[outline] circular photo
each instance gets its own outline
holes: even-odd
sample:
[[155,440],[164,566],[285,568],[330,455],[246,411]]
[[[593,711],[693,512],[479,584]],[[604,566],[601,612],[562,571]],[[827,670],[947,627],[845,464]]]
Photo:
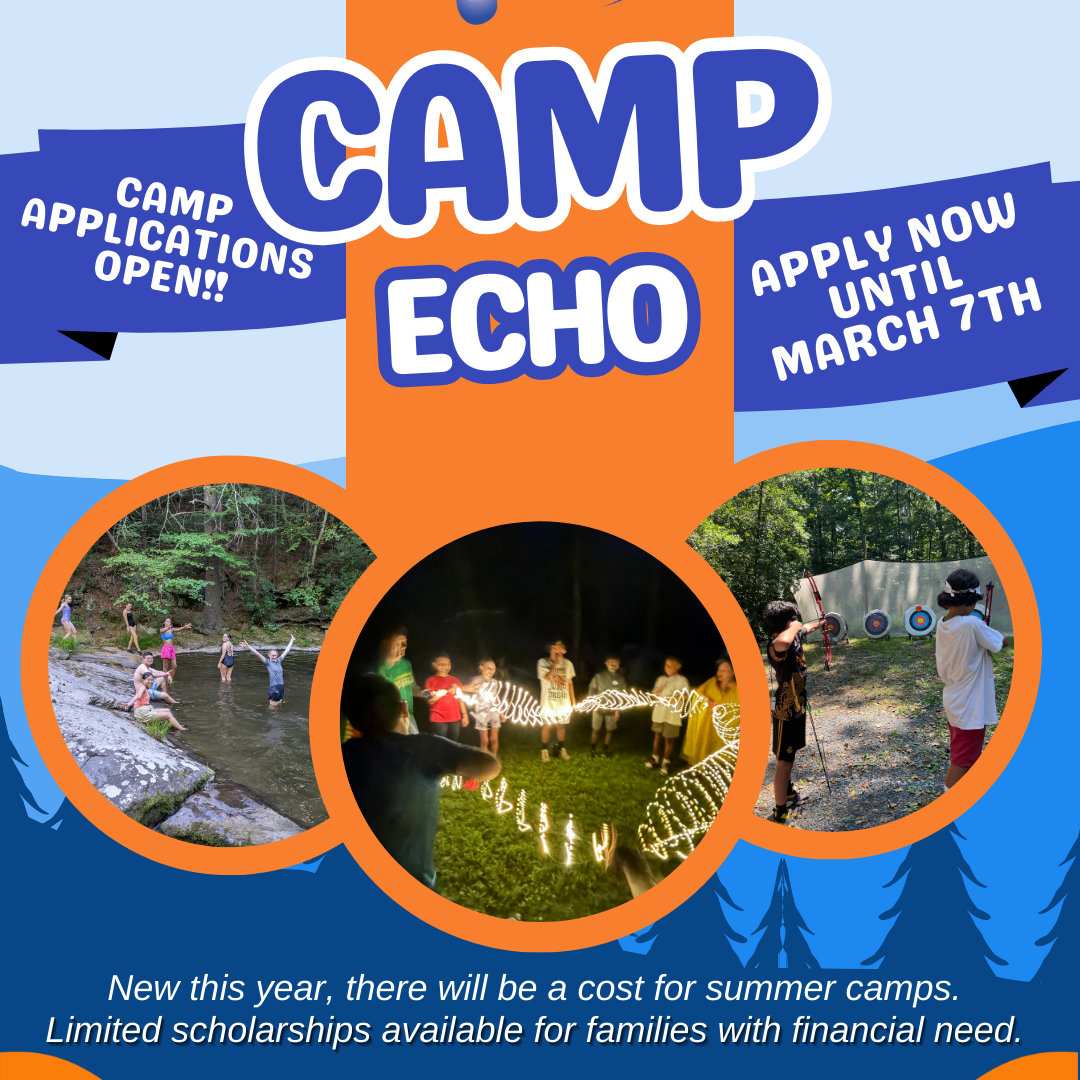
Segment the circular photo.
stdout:
[[324,508],[285,491],[248,484],[216,484],[170,492],[116,521],[83,557],[58,602],[49,654],[49,679],[54,712],[68,749],[100,794],[139,823],[182,841],[209,846],[262,845],[293,836],[327,819],[311,763],[308,725],[310,689],[322,638],[337,607],[374,556],[363,541]]
[[712,618],[680,578],[643,550],[606,533],[567,524],[536,522],[495,527],[459,539],[423,559],[388,591],[360,632],[343,685],[341,705],[342,756],[351,790],[372,832],[396,861],[423,884],[471,910],[502,918],[537,922],[573,919],[608,910],[653,887],[691,853],[722,807],[738,752],[740,711],[737,678]]
[[776,824],[820,831],[860,830],[901,818],[932,802],[974,768],[1003,711],[1012,679],[1012,626],[1007,597],[990,560],[972,531],[931,496],[895,478],[853,469],[825,468],[790,473],[759,482],[721,506],[693,532],[690,543],[723,578],[758,636],[771,687],[772,756],[756,812]]

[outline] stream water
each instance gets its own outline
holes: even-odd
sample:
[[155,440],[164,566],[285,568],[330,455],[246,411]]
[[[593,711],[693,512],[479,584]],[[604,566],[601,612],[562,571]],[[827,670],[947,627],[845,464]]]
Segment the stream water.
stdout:
[[243,785],[271,807],[308,829],[327,818],[316,782],[310,754],[308,713],[311,684],[318,653],[292,653],[284,662],[285,698],[275,709],[268,706],[268,674],[261,661],[238,649],[231,683],[221,683],[215,653],[181,653],[178,657],[178,676],[170,693],[182,703],[173,712],[188,731],[170,735],[212,766],[220,777]]

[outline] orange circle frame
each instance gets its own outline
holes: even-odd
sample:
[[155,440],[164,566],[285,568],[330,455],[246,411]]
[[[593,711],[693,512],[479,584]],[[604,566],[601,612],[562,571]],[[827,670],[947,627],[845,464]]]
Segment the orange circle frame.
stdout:
[[[614,909],[577,919],[560,921],[557,941],[549,934],[549,923],[517,922],[479,913],[436,894],[401,868],[376,839],[359,810],[347,782],[336,725],[311,727],[312,754],[320,789],[332,819],[344,830],[344,843],[372,880],[402,907],[440,929],[478,944],[519,951],[544,952],[589,947],[639,930],[681,904],[707,880],[731,850],[737,839],[738,807],[751,813],[760,785],[760,773],[737,767],[719,817],[687,860],[649,892]],[[768,689],[754,637],[733,596],[712,569],[685,542],[661,555],[637,540],[632,541],[659,559],[691,588],[722,631],[736,670],[749,672],[758,685],[750,705],[744,705],[744,717],[751,717],[750,738],[744,741],[739,755],[762,758],[768,749]],[[324,640],[323,654],[312,690],[312,715],[327,715],[338,709],[344,672],[356,640],[355,627],[363,625],[384,595],[414,563],[445,544],[443,540],[418,556],[408,568],[379,556],[344,601]],[[512,522],[485,521],[483,528]],[[595,523],[566,522],[596,528]]]
[[741,824],[741,837],[760,847],[785,855],[830,859],[866,857],[898,849],[942,829],[969,809],[986,793],[1005,768],[1019,744],[1033,710],[1037,694],[1041,663],[1041,634],[1037,604],[1031,582],[1017,550],[997,520],[977,498],[952,477],[928,463],[895,450],[871,444],[848,442],[818,442],[787,445],[745,459],[737,465],[738,491],[750,485],[741,481],[746,474],[753,474],[752,483],[791,471],[793,460],[802,468],[843,467],[882,474],[917,487],[947,507],[977,536],[1001,578],[1018,634],[1014,634],[1014,669],[1008,698],[999,725],[978,762],[960,783],[915,813],[886,824],[844,833],[783,829],[755,815]]
[[47,768],[70,801],[92,824],[129,849],[158,862],[189,871],[213,874],[255,873],[283,868],[319,856],[339,841],[329,819],[296,836],[267,845],[231,848],[204,847],[176,840],[137,823],[100,794],[69,753],[52,710],[47,665],[55,596],[61,595],[79,562],[102,535],[126,514],[164,493],[204,484],[227,482],[259,484],[287,491],[316,503],[344,521],[349,513],[343,488],[305,469],[261,458],[209,457],[169,465],[143,475],[117,488],[84,514],[63,539],[44,568],[32,596],[24,628],[21,661],[23,695],[30,729]]

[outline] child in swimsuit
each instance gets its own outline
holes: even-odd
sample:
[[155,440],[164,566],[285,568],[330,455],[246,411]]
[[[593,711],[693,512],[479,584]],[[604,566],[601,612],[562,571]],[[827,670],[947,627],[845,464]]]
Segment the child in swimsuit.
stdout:
[[221,674],[221,682],[231,682],[234,663],[233,647],[229,633],[223,633],[222,651],[217,665]]
[[132,610],[132,604],[128,603],[124,608],[123,613],[125,621],[125,628],[128,635],[128,645],[125,647],[133,649],[137,654],[139,651],[139,645],[136,620]]
[[61,605],[53,615],[61,615],[61,624],[64,630],[63,638],[77,638],[77,632],[71,620],[71,595],[64,595]]
[[191,623],[181,627],[173,628],[171,618],[164,619],[164,626],[160,633],[162,644],[161,654],[162,666],[166,673],[171,672],[173,680],[175,679],[177,667],[176,660],[176,652],[174,642],[174,632],[191,629]]

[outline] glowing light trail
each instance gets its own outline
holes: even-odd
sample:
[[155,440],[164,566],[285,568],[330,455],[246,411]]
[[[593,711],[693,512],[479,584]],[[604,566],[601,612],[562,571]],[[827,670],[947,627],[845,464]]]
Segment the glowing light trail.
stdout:
[[521,789],[518,794],[516,819],[519,830],[523,832],[529,831],[533,828],[526,819],[526,807],[527,797],[525,789]]
[[728,705],[716,705],[691,688],[682,689],[667,698],[652,693],[633,689],[624,691],[610,690],[587,697],[581,701],[556,713],[543,714],[534,696],[523,688],[507,682],[492,681],[470,695],[456,688],[455,694],[468,705],[486,704],[495,707],[508,722],[540,726],[556,724],[567,719],[575,713],[590,713],[594,711],[622,711],[630,709],[663,705],[685,717],[702,707],[713,706],[713,725],[717,727],[718,713],[727,718]]
[[[638,828],[638,840],[643,851],[665,861],[673,856],[685,860],[714,821],[726,798],[737,757],[740,738],[740,707],[736,704],[716,704],[690,688],[666,698],[647,692],[610,690],[587,698],[558,715],[566,718],[576,712],[617,711],[663,704],[683,717],[705,708],[722,745],[706,759],[666,780],[646,808],[644,821]],[[509,721],[532,725],[557,723],[559,716],[541,715],[537,701],[526,690],[508,683],[493,683],[483,687],[475,694],[455,693],[470,706],[482,701],[495,706]],[[508,798],[508,779],[503,776],[496,792],[486,780],[480,788],[481,798],[493,800],[495,812],[502,815],[516,809],[515,822],[522,833],[533,828],[527,819],[527,790],[519,789],[516,804]],[[552,854],[547,838],[552,826],[548,804],[541,802],[536,836],[543,855]],[[594,861],[603,864],[612,833],[605,822],[599,838],[592,832],[591,844]],[[579,837],[570,813],[565,828],[565,866],[573,864],[573,846]],[[440,786],[460,790],[463,782],[460,776],[442,778]]]
[[712,717],[714,727],[723,741],[721,747],[701,762],[668,779],[658,790],[656,796],[646,809],[645,820],[638,828],[639,842],[643,850],[665,861],[673,855],[683,860],[694,850],[695,844],[713,823],[725,799],[735,765],[739,746],[739,706],[732,704],[714,706]]
[[507,779],[504,775],[495,796],[495,809],[498,814],[504,814],[514,809],[514,803],[508,800],[506,796],[508,785]]

